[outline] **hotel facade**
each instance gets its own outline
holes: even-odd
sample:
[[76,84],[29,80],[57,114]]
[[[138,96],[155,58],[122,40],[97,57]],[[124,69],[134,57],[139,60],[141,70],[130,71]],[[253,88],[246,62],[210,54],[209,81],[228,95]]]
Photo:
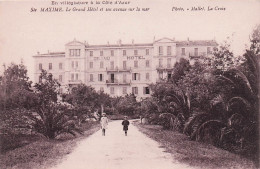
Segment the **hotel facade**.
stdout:
[[102,91],[113,96],[123,96],[127,94],[134,93],[138,99],[149,97],[151,93],[149,88],[149,84],[158,82],[164,79],[170,78],[172,73],[174,64],[182,58],[188,59],[192,63],[196,60],[205,57],[210,57],[213,49],[217,44],[214,40],[192,41],[176,41],[173,39],[163,38],[149,43],[135,44],[134,41],[130,44],[123,44],[120,39],[117,44],[95,45],[91,45],[74,40],[65,45],[65,52],[53,52],[45,54],[40,54],[34,55],[35,67],[35,82],[39,82],[39,77],[42,69],[47,70],[48,72],[53,74],[54,78],[58,79],[61,84],[61,91],[65,92],[66,88],[75,86],[82,83],[93,87],[97,91]]

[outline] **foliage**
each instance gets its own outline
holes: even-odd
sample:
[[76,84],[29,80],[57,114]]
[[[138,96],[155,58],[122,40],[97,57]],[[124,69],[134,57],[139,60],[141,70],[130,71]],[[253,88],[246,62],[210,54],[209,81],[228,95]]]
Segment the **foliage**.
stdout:
[[0,107],[2,110],[15,109],[13,108],[24,107],[29,108],[31,104],[29,103],[33,100],[30,100],[30,93],[32,92],[31,87],[32,82],[28,80],[30,79],[27,75],[27,70],[25,66],[22,63],[18,65],[12,63],[4,72],[3,76],[0,79]]
[[139,107],[139,103],[137,102],[136,97],[134,94],[129,94],[124,97],[120,98],[118,102],[115,106],[115,107],[119,113],[125,115],[130,116],[135,115],[133,114],[137,113],[137,108]]
[[173,75],[171,80],[167,82],[162,82],[150,85],[152,92],[152,97],[142,101],[141,106],[142,111],[145,112],[146,116],[152,119],[152,122],[158,120],[158,124],[161,124],[165,128],[177,130],[186,134],[193,140],[206,142],[221,147],[230,151],[242,154],[254,159],[258,159],[259,143],[259,132],[258,128],[259,124],[259,64],[260,25],[258,25],[251,35],[251,46],[246,51],[243,56],[235,56],[231,50],[229,42],[225,41],[219,48],[214,50],[212,59],[206,57],[204,62],[196,62],[191,66],[187,61],[183,60],[175,64]]

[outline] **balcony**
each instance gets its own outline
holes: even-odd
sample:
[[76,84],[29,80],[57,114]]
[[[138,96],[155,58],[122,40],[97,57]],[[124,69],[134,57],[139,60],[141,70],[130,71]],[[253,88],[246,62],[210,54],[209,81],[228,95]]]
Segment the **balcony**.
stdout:
[[80,80],[69,80],[69,84],[81,84],[83,82]]
[[121,80],[115,79],[113,80],[109,79],[111,80],[106,80],[106,84],[109,85],[130,85],[131,84],[131,80]]
[[113,68],[106,68],[106,71],[109,72],[131,72],[131,67],[126,67],[118,68],[117,66]]
[[168,66],[162,65],[157,65],[156,68],[157,71],[172,71],[173,70],[173,66],[171,65],[166,65]]
[[205,52],[200,52],[196,53],[189,53],[189,58],[192,59],[196,59],[194,60],[200,59],[206,56],[208,54]]

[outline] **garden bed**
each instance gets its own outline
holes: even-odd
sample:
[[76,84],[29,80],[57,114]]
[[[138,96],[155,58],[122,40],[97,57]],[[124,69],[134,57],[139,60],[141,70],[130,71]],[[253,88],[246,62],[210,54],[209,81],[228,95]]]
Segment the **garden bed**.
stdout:
[[185,135],[178,132],[167,130],[162,130],[162,127],[157,125],[143,125],[136,121],[134,125],[138,127],[138,129],[149,137],[158,142],[166,149],[166,151],[172,154],[174,159],[182,163],[188,164],[193,167],[204,168],[248,168],[246,169],[252,168],[256,168],[253,162],[247,159],[240,156],[221,149],[215,147],[211,145],[198,142],[192,141]]
[[[69,135],[64,135],[54,140],[47,139],[44,137],[37,136],[25,137],[19,137],[15,143],[15,140],[10,140],[9,149],[3,149],[6,151],[2,151],[0,155],[0,168],[10,168],[29,169],[44,168],[48,168],[58,163],[63,157],[72,152],[79,141],[87,137],[95,132],[100,128],[98,122],[91,122],[93,123],[83,124],[84,131],[84,135],[81,135],[77,137],[73,137]],[[25,142],[27,144],[21,144],[21,142]]]

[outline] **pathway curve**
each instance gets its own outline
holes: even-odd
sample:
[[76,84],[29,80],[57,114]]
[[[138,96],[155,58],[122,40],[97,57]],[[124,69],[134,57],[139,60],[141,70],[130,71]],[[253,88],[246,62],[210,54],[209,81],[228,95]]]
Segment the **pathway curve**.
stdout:
[[108,128],[106,132],[106,136],[102,136],[101,131],[100,130],[87,138],[81,141],[73,152],[65,158],[63,162],[53,169],[178,169],[189,168],[188,166],[172,161],[172,155],[163,151],[166,149],[159,148],[159,144],[142,133],[134,126],[130,124],[129,129],[128,136],[125,136],[122,128],[121,121],[113,121],[108,124]]

